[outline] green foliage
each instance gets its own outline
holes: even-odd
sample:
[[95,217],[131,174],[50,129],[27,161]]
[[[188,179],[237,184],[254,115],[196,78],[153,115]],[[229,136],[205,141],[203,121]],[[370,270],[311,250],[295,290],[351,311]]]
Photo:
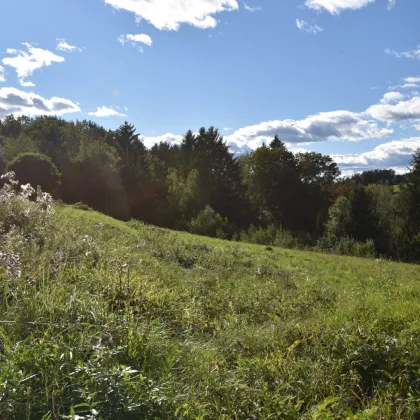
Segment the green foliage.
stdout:
[[[5,419],[77,418],[126,419],[267,418],[368,419],[393,418],[416,419],[419,408],[420,330],[418,326],[420,270],[418,266],[275,248],[268,252],[261,246],[229,242],[161,229],[133,221],[127,224],[94,212],[59,206],[45,222],[40,222],[41,211],[17,231],[13,229],[6,233],[11,249],[0,261],[0,416]],[[26,207],[37,204],[14,192],[10,203],[17,199]],[[45,241],[19,241],[20,234],[29,238],[37,231]],[[18,260],[20,273],[4,269],[6,265],[13,267]],[[1,221],[10,212],[0,212]]]
[[4,138],[4,144],[3,148],[4,152],[4,158],[6,162],[10,162],[14,159],[21,154],[26,153],[37,153],[38,149],[34,141],[29,137],[25,135],[20,135],[19,137],[15,138],[12,137]]
[[188,229],[191,233],[213,237],[217,237],[222,239],[227,237],[229,233],[229,223],[227,218],[223,218],[220,214],[216,213],[210,206],[206,206],[203,210],[198,213],[198,215],[191,219],[191,220],[188,224]]
[[342,255],[346,255],[364,258],[374,258],[377,254],[377,252],[373,240],[367,240],[364,242],[358,241],[353,238],[344,236],[337,239],[333,242],[329,241],[325,238],[321,239],[318,243],[317,248],[319,250],[333,253]]
[[278,228],[274,225],[269,225],[266,229],[261,226],[257,227],[252,224],[247,231],[243,230],[240,235],[241,241],[261,245],[271,245],[286,248],[296,249],[303,248],[302,244],[297,237],[296,237],[290,232],[281,228]]
[[93,140],[86,136],[82,136],[81,140],[80,151],[76,163],[77,171],[73,180],[74,184],[73,187],[77,192],[82,191],[82,195],[81,199],[73,201],[82,201],[95,209],[121,219],[129,219],[129,208],[126,193],[121,182],[118,171],[118,166],[119,160],[114,148],[108,145],[103,139]]
[[[61,175],[60,198],[66,204],[80,203],[122,220],[137,219],[150,224],[187,231],[190,224],[208,204],[224,220],[229,220],[229,229],[197,228],[201,232],[237,239],[240,235],[248,241],[288,247],[312,247],[319,242],[323,249],[360,255],[366,253],[358,250],[359,245],[373,242],[376,253],[397,260],[420,261],[420,224],[418,215],[419,187],[420,183],[418,155],[414,157],[411,173],[407,176],[396,175],[393,170],[375,170],[357,174],[351,179],[338,179],[341,171],[330,156],[312,152],[292,153],[276,134],[268,146],[264,144],[248,154],[235,156],[218,130],[212,127],[187,132],[178,144],[160,143],[147,150],[134,126],[126,122],[115,130],[108,130],[90,121],[71,122],[52,116],[34,118],[9,116],[0,122],[0,171],[23,153],[40,153],[48,157]],[[30,173],[25,170],[25,181],[37,185],[41,173]],[[283,227],[275,235],[270,225]],[[346,202],[336,203],[341,195]]]
[[58,196],[60,192],[61,180],[61,175],[57,168],[48,156],[37,153],[22,153],[10,162],[8,163],[7,170],[15,173],[18,181],[23,184],[33,184],[35,187],[40,186],[45,191],[55,196]]

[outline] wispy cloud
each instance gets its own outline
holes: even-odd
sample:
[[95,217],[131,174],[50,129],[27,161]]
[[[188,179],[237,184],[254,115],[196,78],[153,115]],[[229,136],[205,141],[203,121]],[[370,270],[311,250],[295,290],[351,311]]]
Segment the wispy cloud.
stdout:
[[88,115],[91,116],[99,117],[103,118],[110,117],[127,117],[127,115],[119,112],[111,107],[99,106],[95,112],[89,112]]
[[296,19],[296,25],[299,30],[314,34],[316,35],[319,32],[323,32],[323,28],[317,25],[312,25],[307,22],[303,20]]
[[4,82],[6,80],[5,77],[5,71],[4,66],[3,68],[0,64],[0,82]]
[[79,47],[68,44],[65,39],[57,39],[58,43],[56,47],[56,51],[57,50],[65,52],[80,52],[84,49]]
[[28,77],[32,75],[34,71],[41,68],[50,66],[54,63],[61,63],[65,61],[64,58],[55,54],[50,51],[35,47],[29,43],[23,43],[27,50],[27,51],[12,49],[7,49],[6,53],[13,56],[11,57],[7,57],[2,60],[3,64],[15,69],[21,85],[25,87],[30,87],[35,86],[32,82],[24,80]]
[[386,54],[395,56],[397,58],[417,59],[420,59],[420,46],[417,46],[417,47],[411,50],[400,52],[386,48],[385,51]]
[[261,7],[258,6],[254,7],[249,6],[247,3],[244,3],[244,6],[245,10],[249,11],[250,12],[254,12],[261,11]]
[[132,45],[137,47],[139,51],[143,53],[143,48],[138,44],[143,44],[148,46],[152,46],[153,42],[150,36],[146,34],[128,34],[126,35],[121,35],[118,39],[121,44],[124,45],[127,43],[131,43]]
[[396,0],[388,0],[387,9],[389,11],[393,9],[396,3]]

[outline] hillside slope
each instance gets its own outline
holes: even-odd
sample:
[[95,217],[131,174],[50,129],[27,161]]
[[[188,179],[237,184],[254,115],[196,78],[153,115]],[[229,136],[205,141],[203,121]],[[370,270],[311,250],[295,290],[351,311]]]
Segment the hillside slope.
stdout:
[[42,246],[23,245],[21,254],[22,274],[21,279],[8,279],[0,274],[0,418],[101,418],[105,419],[174,418],[417,418],[419,410],[420,367],[420,266],[281,249],[215,240],[143,225],[138,222],[123,223],[97,213],[68,207],[59,207]]

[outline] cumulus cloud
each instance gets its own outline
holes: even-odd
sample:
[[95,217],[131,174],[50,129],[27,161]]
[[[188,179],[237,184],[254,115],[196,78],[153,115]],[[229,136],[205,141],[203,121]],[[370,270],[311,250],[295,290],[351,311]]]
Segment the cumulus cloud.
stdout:
[[0,64],[0,82],[4,82],[6,80],[5,77],[5,71],[4,66],[3,68]]
[[385,94],[384,95],[382,99],[381,98],[380,103],[384,104],[388,104],[399,101],[405,98],[405,95],[401,94],[400,92],[396,92],[392,91]]
[[128,115],[119,112],[112,108],[103,106],[99,106],[95,112],[89,112],[88,115],[91,116],[99,117],[103,118],[110,117],[125,117]]
[[246,11],[252,12],[261,11],[261,7],[252,7],[245,3],[244,2],[244,7]]
[[145,1],[133,0],[104,0],[106,4],[110,5],[116,9],[122,9],[134,13],[138,21],[144,19],[160,30],[178,30],[181,24],[188,24],[203,29],[216,27],[217,21],[213,15],[221,12],[237,10],[239,7],[237,0],[149,0]]
[[417,149],[420,148],[420,137],[416,137],[414,138],[396,140],[379,145],[371,151],[359,154],[333,155],[331,156],[343,170],[348,173],[354,173],[376,168],[393,168],[400,172],[404,172],[408,166],[412,156]]
[[177,135],[169,133],[159,136],[146,136],[142,135],[138,138],[144,143],[147,148],[151,148],[153,145],[158,144],[162,142],[166,142],[171,145],[179,144],[182,142],[183,136],[181,135]]
[[56,97],[46,99],[34,93],[30,93],[18,90],[19,89],[7,87],[8,88],[0,88],[0,119],[1,119],[10,114],[31,116],[42,115],[64,115],[64,114],[80,112],[79,105],[67,99]]
[[[129,34],[125,35],[122,35],[118,38],[119,42],[123,45],[128,42],[135,46],[139,44],[140,43],[148,46],[152,46],[152,40],[150,36],[146,34]],[[142,46],[138,47],[140,52],[143,52]]]
[[323,32],[323,28],[317,25],[312,25],[307,22],[303,20],[296,19],[296,26],[297,26],[299,30],[314,34],[316,35],[319,32]]
[[[357,113],[345,110],[340,110],[320,113],[312,115],[300,120],[273,120],[254,125],[241,128],[226,136],[225,140],[235,153],[245,153],[254,150],[264,142],[268,143],[276,134],[291,148],[310,144],[316,142],[336,140],[349,141],[360,141],[370,139],[382,139],[394,133],[393,124],[409,123],[416,128],[420,128],[420,96],[411,97],[396,91],[388,92],[375,104],[369,107],[366,111]],[[145,142],[148,146],[161,141],[179,142],[182,137],[172,134],[167,134],[163,136],[146,138]],[[405,78],[404,80],[412,81],[416,78]],[[224,128],[225,132],[230,132],[231,128]]]
[[59,41],[56,47],[56,51],[57,50],[65,52],[81,52],[83,49],[76,46],[71,45],[66,42],[66,40],[62,39],[57,39],[57,41]]
[[400,52],[386,48],[385,51],[386,54],[395,56],[397,58],[419,59],[420,59],[420,46],[419,46],[414,49],[406,51]]
[[366,110],[366,114],[377,120],[389,123],[397,123],[414,119],[420,119],[420,97],[416,96],[408,100],[403,101],[401,100],[395,103],[384,102],[385,95],[381,102],[381,103],[371,106]]
[[25,87],[31,86],[29,87],[36,86],[31,82],[24,80],[33,74],[34,71],[45,66],[50,66],[54,63],[60,63],[66,60],[62,57],[57,55],[47,50],[35,47],[28,43],[23,43],[27,50],[27,51],[12,49],[7,49],[6,53],[13,56],[11,57],[7,57],[2,60],[3,64],[15,69],[21,85]]
[[348,111],[341,110],[339,111],[324,112],[310,116],[302,120],[277,120],[260,123],[260,124],[239,129],[226,138],[230,144],[235,145],[241,149],[245,145],[251,149],[255,149],[264,142],[270,141],[277,133],[284,142],[293,143],[315,142],[329,140],[341,140],[358,141],[366,139],[382,138],[393,133],[393,130],[379,127],[377,123],[359,113],[355,113]]
[[350,10],[354,10],[362,8],[375,1],[376,0],[306,0],[305,5],[312,9],[319,11],[325,10],[332,14],[339,14],[343,10],[349,9]]

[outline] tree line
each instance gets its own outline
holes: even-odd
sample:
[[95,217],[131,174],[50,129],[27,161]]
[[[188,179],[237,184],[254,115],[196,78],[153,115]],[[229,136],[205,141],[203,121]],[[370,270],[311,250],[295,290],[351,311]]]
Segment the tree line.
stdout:
[[268,144],[264,144],[249,154],[238,156],[231,152],[219,131],[213,127],[187,132],[179,145],[162,142],[148,150],[141,141],[134,126],[126,122],[116,130],[108,130],[90,121],[69,122],[55,117],[43,116],[35,118],[7,116],[0,124],[0,172],[13,170],[21,182],[39,186],[68,204],[81,203],[109,215],[123,220],[136,219],[159,226],[229,239],[240,239],[265,244],[315,248],[354,255],[380,255],[406,261],[420,261],[420,152],[414,155],[410,172],[402,177],[391,170],[367,171],[347,179],[341,178],[340,170],[331,157],[314,152],[292,153],[277,136]]

